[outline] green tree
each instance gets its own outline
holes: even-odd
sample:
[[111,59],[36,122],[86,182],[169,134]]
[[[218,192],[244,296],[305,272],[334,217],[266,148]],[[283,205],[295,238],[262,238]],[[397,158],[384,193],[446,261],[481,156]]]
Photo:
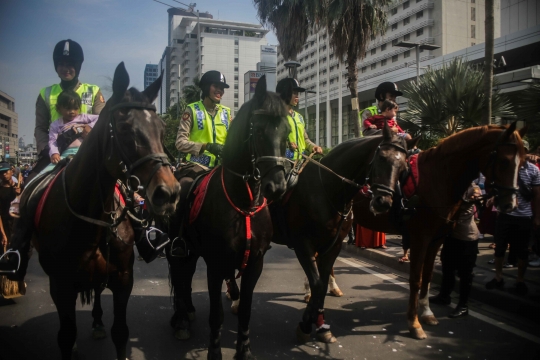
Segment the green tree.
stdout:
[[[175,104],[169,108],[168,108],[166,113],[160,115],[165,124],[165,130],[163,142],[164,146],[174,155],[178,153],[175,144],[179,126],[179,122],[182,115],[186,107],[186,103],[182,98],[179,104]],[[177,113],[179,115],[177,118]]]
[[[464,128],[481,125],[485,110],[486,96],[484,89],[484,72],[476,69],[459,58],[457,58],[437,69],[427,69],[419,82],[411,81],[403,87],[404,96],[408,99],[408,109],[403,116],[405,122],[404,126],[414,133],[420,132],[424,133],[430,138],[445,137],[453,134]],[[492,116],[507,117],[512,115],[512,107],[508,99],[497,91],[492,93]]]
[[196,76],[193,80],[193,81],[192,85],[185,86],[183,89],[183,99],[186,104],[190,104],[199,101],[201,98],[200,80],[198,76]]
[[[351,95],[353,113],[351,118],[358,119],[358,113],[357,90],[358,74],[357,62],[363,58],[371,37],[379,33],[383,34],[387,27],[387,17],[386,6],[392,1],[388,0],[325,0],[321,1],[305,0],[253,0],[261,23],[269,25],[275,30],[280,45],[280,49],[285,60],[296,59],[297,54],[305,44],[310,31],[326,30],[329,36],[329,44],[335,55],[343,63],[347,64],[348,73],[347,82]],[[355,121],[355,136],[359,135],[358,121]]]

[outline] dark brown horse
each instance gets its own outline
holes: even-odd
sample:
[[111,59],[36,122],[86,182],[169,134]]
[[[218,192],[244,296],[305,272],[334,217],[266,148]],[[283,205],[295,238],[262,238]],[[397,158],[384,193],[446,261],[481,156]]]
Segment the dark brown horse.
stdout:
[[[188,258],[173,257],[167,250],[176,311],[171,324],[176,327],[176,336],[182,339],[189,338],[189,313],[193,314],[195,310],[191,302],[191,280],[198,256],[202,256],[206,262],[210,308],[209,324],[211,329],[208,359],[222,359],[220,342],[223,319],[223,309],[221,299],[221,289],[224,279],[234,276],[235,269],[242,271],[242,280],[240,292],[242,300],[238,313],[238,333],[235,359],[251,359],[249,328],[253,292],[263,268],[263,258],[272,238],[272,224],[266,202],[280,197],[286,190],[285,171],[285,154],[287,137],[290,131],[285,105],[277,94],[266,91],[266,81],[264,77],[258,81],[254,98],[242,106],[231,125],[223,152],[222,165],[216,168],[209,182],[205,200],[198,216],[193,222],[186,220],[183,235],[192,251]],[[175,218],[172,222],[180,223],[183,219]],[[180,216],[185,211],[177,211]]]
[[[25,214],[25,208],[21,208],[21,220],[14,232],[14,237],[21,234],[13,244],[15,248],[25,249],[26,233],[21,227],[30,227],[34,234],[33,243],[39,254],[39,261],[50,280],[50,294],[56,306],[60,320],[58,343],[63,359],[70,359],[77,336],[75,305],[78,292],[85,292],[88,296],[90,291],[103,285],[113,291],[114,313],[114,323],[111,329],[111,337],[115,345],[118,359],[126,359],[126,346],[129,334],[126,318],[126,308],[133,284],[133,252],[131,244],[118,246],[115,240],[109,241],[122,218],[118,218],[112,223],[98,222],[111,200],[117,179],[128,185],[130,197],[126,201],[132,202],[133,191],[143,192],[151,213],[158,216],[167,216],[173,213],[178,200],[179,186],[170,169],[162,144],[164,133],[164,122],[158,117],[152,104],[161,85],[161,77],[142,93],[131,87],[128,91],[129,77],[122,62],[116,69],[113,82],[113,95],[106,105],[93,129],[83,143],[76,155],[53,185],[44,206],[40,221],[36,228],[32,226],[33,214]],[[110,229],[100,234],[100,225]]]
[[[429,307],[428,295],[435,257],[444,237],[449,234],[463,195],[470,184],[482,172],[486,177],[487,190],[496,195],[497,209],[505,214],[516,207],[517,175],[518,169],[524,158],[524,151],[521,138],[524,134],[523,130],[517,132],[515,123],[510,126],[485,126],[464,130],[444,140],[437,146],[420,153],[418,158],[419,178],[416,188],[416,194],[420,201],[415,215],[404,224],[411,238],[410,292],[409,304],[407,314],[409,330],[414,338],[425,339],[426,335],[418,320],[417,309],[420,304],[422,322],[432,325],[439,324]],[[401,233],[389,219],[388,215],[379,215],[375,217],[369,210],[368,201],[361,196],[356,196],[353,209],[355,219],[361,226],[377,231],[395,234]]]

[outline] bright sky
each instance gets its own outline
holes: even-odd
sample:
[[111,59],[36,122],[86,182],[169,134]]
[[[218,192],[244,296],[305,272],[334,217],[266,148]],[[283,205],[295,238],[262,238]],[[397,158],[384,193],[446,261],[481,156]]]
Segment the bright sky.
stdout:
[[[78,42],[83,48],[85,60],[82,66],[80,77],[81,81],[101,86],[106,98],[111,94],[107,89],[111,84],[110,80],[118,63],[124,61],[131,78],[131,84],[142,91],[144,67],[148,63],[156,64],[160,58],[167,43],[167,6],[151,0],[0,0],[0,90],[15,98],[15,105],[19,120],[19,137],[24,137],[25,144],[32,142],[35,122],[35,103],[40,89],[59,82],[52,60],[52,53],[55,45],[58,41],[69,38]],[[196,9],[203,13],[207,11],[217,19],[258,23],[255,9],[251,0],[191,0],[197,3]],[[173,0],[158,0],[181,9],[186,7]],[[270,32],[267,38],[269,44],[277,44],[276,36]]]

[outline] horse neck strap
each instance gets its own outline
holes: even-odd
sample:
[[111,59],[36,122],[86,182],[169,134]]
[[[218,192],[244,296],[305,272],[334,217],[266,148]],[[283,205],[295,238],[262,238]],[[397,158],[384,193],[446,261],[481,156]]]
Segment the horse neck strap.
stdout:
[[[260,206],[252,207],[250,211],[243,210],[236,206],[232,201],[227,192],[226,187],[224,181],[224,171],[222,166],[221,173],[221,181],[223,189],[225,195],[227,200],[234,210],[245,217],[246,231],[246,247],[243,258],[240,270],[236,278],[237,279],[241,277],[247,265],[249,259],[251,248],[251,240],[252,236],[251,229],[251,219],[255,214],[259,212],[267,206],[267,202],[266,198]],[[254,199],[250,188],[247,182],[245,181],[246,186],[250,200],[250,202],[253,206]]]

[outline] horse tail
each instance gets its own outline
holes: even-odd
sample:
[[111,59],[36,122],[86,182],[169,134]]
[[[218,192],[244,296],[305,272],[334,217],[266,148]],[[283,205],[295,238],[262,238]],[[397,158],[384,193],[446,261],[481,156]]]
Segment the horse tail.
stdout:
[[94,293],[93,289],[89,289],[87,290],[86,290],[79,292],[81,303],[83,306],[92,304],[93,300]]

